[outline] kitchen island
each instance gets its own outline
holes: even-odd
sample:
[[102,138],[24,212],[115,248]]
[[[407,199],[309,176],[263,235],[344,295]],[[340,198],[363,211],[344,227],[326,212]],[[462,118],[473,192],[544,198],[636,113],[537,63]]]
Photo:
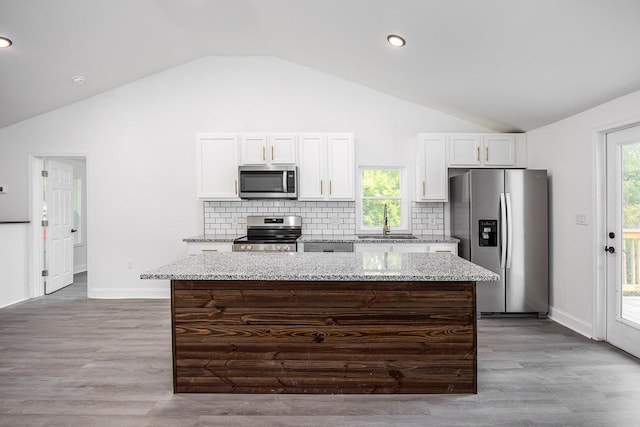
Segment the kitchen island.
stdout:
[[451,254],[394,253],[213,253],[194,256],[140,275],[144,279],[170,279],[171,286],[174,392],[267,393],[476,393],[476,352],[475,282],[498,280],[496,274]]

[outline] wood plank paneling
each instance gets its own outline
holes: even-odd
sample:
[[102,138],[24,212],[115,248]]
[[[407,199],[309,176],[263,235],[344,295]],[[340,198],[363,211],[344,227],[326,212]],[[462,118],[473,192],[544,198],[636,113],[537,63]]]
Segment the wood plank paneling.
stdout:
[[470,282],[308,282],[172,281],[172,313],[174,356],[174,392],[321,393],[470,393],[476,390],[475,284]]

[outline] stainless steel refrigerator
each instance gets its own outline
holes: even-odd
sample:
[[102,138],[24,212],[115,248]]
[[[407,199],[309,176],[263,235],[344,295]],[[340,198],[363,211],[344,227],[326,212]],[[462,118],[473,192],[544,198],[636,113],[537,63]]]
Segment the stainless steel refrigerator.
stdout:
[[516,314],[531,313],[543,318],[548,312],[548,219],[547,170],[474,169],[450,179],[450,206],[452,235],[460,240],[459,255],[500,275],[501,281],[477,283],[477,314]]

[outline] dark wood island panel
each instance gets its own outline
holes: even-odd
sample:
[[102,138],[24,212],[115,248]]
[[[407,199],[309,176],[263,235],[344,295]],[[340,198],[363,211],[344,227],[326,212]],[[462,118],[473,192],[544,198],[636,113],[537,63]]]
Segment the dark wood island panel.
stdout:
[[477,393],[475,282],[394,281],[366,282],[332,281],[239,281],[171,280],[174,369],[174,392],[270,393]]

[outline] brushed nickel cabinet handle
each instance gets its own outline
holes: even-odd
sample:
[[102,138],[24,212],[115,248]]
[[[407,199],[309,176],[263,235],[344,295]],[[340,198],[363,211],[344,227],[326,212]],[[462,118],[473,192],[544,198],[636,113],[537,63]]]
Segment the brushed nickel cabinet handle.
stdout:
[[422,183],[422,189],[423,197],[426,196],[426,183],[424,180]]
[[263,153],[263,161],[267,160],[266,159],[266,148],[267,147],[263,146],[262,155]]
[[332,180],[329,180],[329,195],[332,195]]
[[238,182],[236,179],[234,182],[235,194],[238,194]]
[[273,162],[274,158],[274,147],[272,144],[271,149],[271,159]]
[[485,147],[485,161],[488,162],[489,160],[489,147]]
[[320,187],[321,195],[323,195],[323,180],[321,180],[320,183]]
[[479,162],[480,162],[480,147],[478,147],[480,146],[476,147],[476,161]]

